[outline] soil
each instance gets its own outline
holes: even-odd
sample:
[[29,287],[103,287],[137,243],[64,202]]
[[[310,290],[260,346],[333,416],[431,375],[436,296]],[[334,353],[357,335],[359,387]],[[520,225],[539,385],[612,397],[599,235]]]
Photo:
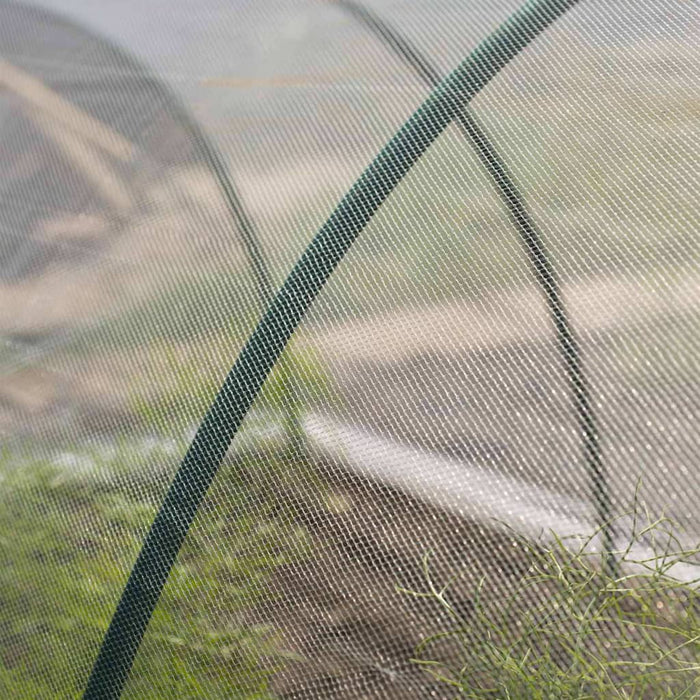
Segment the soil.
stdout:
[[288,700],[319,697],[362,698],[450,697],[449,688],[410,661],[418,644],[428,635],[455,627],[457,623],[436,601],[414,597],[396,590],[397,586],[414,591],[428,590],[422,559],[429,552],[430,571],[437,587],[458,574],[446,597],[462,619],[467,622],[473,610],[472,595],[481,577],[488,576],[492,593],[497,595],[525,571],[528,559],[505,534],[444,513],[396,491],[349,475],[340,469],[324,467],[325,486],[320,493],[307,489],[280,497],[294,505],[299,521],[312,535],[314,554],[306,563],[279,568],[270,586],[280,596],[257,612],[256,622],[270,623],[283,632],[283,646],[297,658],[275,677],[273,691]]

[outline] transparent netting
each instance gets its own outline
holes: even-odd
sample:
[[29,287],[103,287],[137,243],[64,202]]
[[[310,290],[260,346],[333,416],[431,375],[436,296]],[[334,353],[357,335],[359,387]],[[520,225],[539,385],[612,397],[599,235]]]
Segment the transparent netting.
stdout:
[[586,0],[480,1],[204,0],[196,4],[38,0],[0,4],[0,632],[0,695],[21,698],[130,698],[695,697],[700,693],[698,458],[700,299],[698,184],[700,93],[700,12],[695,2]]

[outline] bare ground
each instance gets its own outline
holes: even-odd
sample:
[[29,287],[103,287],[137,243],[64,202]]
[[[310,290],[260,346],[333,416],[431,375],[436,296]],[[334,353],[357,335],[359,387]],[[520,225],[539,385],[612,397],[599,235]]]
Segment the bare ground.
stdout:
[[488,576],[496,595],[525,570],[527,559],[506,535],[446,514],[392,490],[327,467],[322,469],[327,480],[324,496],[319,500],[309,489],[279,495],[294,506],[300,520],[311,533],[315,553],[307,563],[279,569],[270,586],[279,596],[255,615],[256,621],[270,622],[282,631],[284,647],[299,657],[275,677],[274,690],[281,698],[298,699],[317,697],[362,698],[450,697],[446,690],[410,661],[417,644],[427,635],[455,625],[434,603],[396,592],[397,585],[418,591],[428,590],[420,559],[428,552],[434,577],[440,583],[461,572],[449,594],[451,604],[465,619],[469,619],[474,589],[482,576]]

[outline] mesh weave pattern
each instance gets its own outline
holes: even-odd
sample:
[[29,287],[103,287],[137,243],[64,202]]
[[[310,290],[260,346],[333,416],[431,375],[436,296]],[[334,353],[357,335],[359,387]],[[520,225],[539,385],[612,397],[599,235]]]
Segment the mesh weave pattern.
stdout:
[[[700,11],[696,2],[581,0],[538,35],[481,90],[418,160],[369,221],[304,317],[230,446],[216,435],[210,441],[226,455],[177,557],[124,687],[124,697],[388,697],[527,697],[536,676],[552,697],[597,697],[612,684],[629,697],[695,697],[698,692],[697,611],[672,612],[692,596],[698,539],[699,292],[698,191],[700,76]],[[405,52],[416,52],[440,81],[518,9],[518,2],[209,0],[187,3],[45,0],[0,5],[0,373],[0,689],[4,697],[80,697],[138,553],[199,424],[241,350],[307,245],[372,160],[435,88]],[[655,638],[653,684],[637,687],[623,675],[640,639],[610,612],[588,625],[573,584],[561,594],[556,577],[522,587],[544,560],[605,572],[601,549],[614,547],[612,577],[633,576],[670,541],[644,526],[666,516],[673,519],[674,547],[685,551],[669,574],[683,586],[668,600],[641,587],[632,597],[686,626]],[[605,679],[577,676],[584,662],[606,660],[609,649],[618,663]],[[542,246],[535,254],[507,198],[529,218]],[[524,639],[523,629],[533,620],[553,636]],[[506,181],[484,163],[488,148],[508,172]],[[528,673],[515,672],[492,648],[507,649]],[[462,122],[469,118],[483,131],[480,143]]]

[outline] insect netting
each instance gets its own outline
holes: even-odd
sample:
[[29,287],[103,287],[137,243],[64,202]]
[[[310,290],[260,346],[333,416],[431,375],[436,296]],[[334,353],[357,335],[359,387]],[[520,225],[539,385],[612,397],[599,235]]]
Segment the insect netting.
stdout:
[[696,697],[700,690],[698,515],[699,307],[700,10],[694,1],[533,0],[399,2],[395,0],[204,0],[200,2],[37,0],[0,4],[0,690],[3,697],[34,698],[379,698]]

